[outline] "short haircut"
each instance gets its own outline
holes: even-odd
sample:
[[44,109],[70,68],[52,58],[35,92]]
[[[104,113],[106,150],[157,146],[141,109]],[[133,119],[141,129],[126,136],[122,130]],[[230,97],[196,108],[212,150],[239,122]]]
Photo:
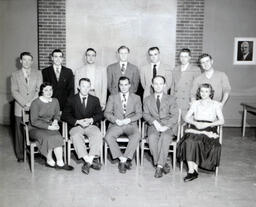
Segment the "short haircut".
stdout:
[[201,54],[198,58],[198,63],[200,63],[200,61],[202,58],[209,57],[212,61],[212,56],[206,53]]
[[156,46],[152,47],[151,46],[148,50],[148,55],[150,51],[157,50],[160,54],[160,49]]
[[180,51],[179,55],[182,53],[188,53],[191,58],[191,50],[187,48],[182,48]]
[[51,54],[52,58],[54,55],[54,53],[61,53],[62,55],[62,57],[64,57],[64,53],[59,49],[54,49]]
[[164,85],[166,82],[166,80],[164,76],[160,75],[156,75],[156,76],[152,78],[152,84],[153,84],[155,79],[158,78],[162,78],[164,81]]
[[121,49],[127,49],[128,53],[130,53],[130,50],[127,46],[123,45],[119,47],[117,51],[119,52],[117,53],[119,53]]
[[91,48],[88,48],[85,53],[86,56],[89,51],[93,51],[95,54],[96,55],[97,54],[95,49]]
[[79,81],[79,87],[82,81],[84,81],[89,82],[91,85],[91,82],[89,78],[81,78]]
[[201,84],[200,84],[197,90],[196,95],[196,100],[202,99],[201,98],[200,92],[201,88],[209,88],[210,89],[210,93],[209,97],[212,99],[213,99],[214,93],[214,89],[213,89],[211,84],[205,83]]
[[128,80],[129,85],[130,83],[130,79],[129,78],[125,76],[121,76],[118,81],[118,86],[120,83],[120,82],[124,80]]
[[51,86],[52,88],[52,84],[48,82],[44,82],[40,85],[39,94],[37,95],[42,96],[43,94],[43,89],[48,86]]
[[20,60],[22,60],[23,56],[30,56],[32,59],[33,61],[33,57],[31,53],[29,52],[22,52],[20,55]]

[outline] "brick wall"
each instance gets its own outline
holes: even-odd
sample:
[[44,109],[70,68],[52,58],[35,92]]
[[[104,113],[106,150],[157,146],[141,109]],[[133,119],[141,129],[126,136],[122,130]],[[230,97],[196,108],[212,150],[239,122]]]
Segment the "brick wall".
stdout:
[[189,48],[192,52],[192,62],[196,64],[198,57],[202,52],[203,42],[203,36],[204,14],[204,0],[177,0],[177,8],[176,31],[176,65],[179,61],[178,60],[178,56],[180,49],[185,48]]
[[[38,59],[39,68],[42,69],[45,67],[49,66],[50,62],[50,53],[55,49],[60,49],[66,54],[66,0],[38,0],[38,55],[39,61]],[[65,57],[64,59],[64,65],[65,63]]]

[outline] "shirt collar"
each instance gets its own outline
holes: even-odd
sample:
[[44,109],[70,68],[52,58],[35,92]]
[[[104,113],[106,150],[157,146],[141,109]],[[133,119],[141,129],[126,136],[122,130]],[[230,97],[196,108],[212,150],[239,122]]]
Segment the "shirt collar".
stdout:
[[79,95],[82,102],[83,98],[87,98],[86,99],[88,98],[88,94],[87,96],[83,96],[80,92]]
[[160,61],[156,63],[151,63],[151,66],[152,70],[155,64],[157,69],[158,69],[160,64]]
[[27,76],[27,75],[31,74],[31,69],[26,69],[22,68],[23,73],[26,78]]
[[59,68],[59,70],[60,72],[62,67],[61,64],[58,68],[56,65],[53,65],[54,71],[58,70],[56,69]]
[[188,69],[189,63],[185,64],[187,65],[181,65],[181,71],[186,71]]
[[159,94],[154,94],[156,100],[158,95],[159,97],[160,95],[159,99],[161,100],[163,95],[163,93]]
[[120,69],[124,63],[124,67],[126,68],[127,66],[127,62],[124,62],[120,61]]

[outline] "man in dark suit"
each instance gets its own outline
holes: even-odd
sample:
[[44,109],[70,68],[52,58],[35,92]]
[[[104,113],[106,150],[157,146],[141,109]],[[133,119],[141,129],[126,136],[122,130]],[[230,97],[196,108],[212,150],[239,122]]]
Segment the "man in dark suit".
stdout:
[[[100,170],[101,165],[98,159],[93,159],[101,155],[100,154],[102,145],[102,135],[99,128],[95,124],[103,119],[103,113],[101,109],[100,102],[98,98],[89,94],[91,86],[90,80],[86,78],[81,78],[79,81],[79,93],[73,96],[69,97],[66,105],[63,111],[62,116],[62,120],[66,121],[72,127],[70,131],[71,140],[73,144],[78,157],[83,159],[85,163],[82,167],[82,173],[89,174],[90,167],[96,170]],[[89,140],[90,150],[89,155],[84,142],[84,135],[86,135]]]
[[69,96],[74,94],[74,78],[72,70],[63,66],[62,67],[63,57],[64,55],[62,51],[58,49],[54,49],[51,55],[52,62],[53,62],[52,66],[46,68],[42,70],[43,80],[45,82],[51,83],[53,87],[53,97],[58,99],[60,106],[60,110],[62,111]]
[[[126,170],[131,168],[131,161],[134,153],[139,143],[140,137],[139,128],[138,130],[137,122],[142,116],[142,107],[140,97],[129,91],[131,84],[129,78],[121,75],[118,82],[120,93],[114,94],[110,96],[104,114],[106,118],[110,123],[105,139],[109,145],[112,155],[113,159],[119,158],[120,161],[118,167],[120,173],[126,173]],[[129,142],[125,151],[123,155],[115,139],[123,134],[127,135],[129,139]]]
[[253,58],[249,42],[247,41],[243,41],[245,42],[242,42],[240,46],[240,50],[238,52],[238,56],[237,60],[242,61],[252,61],[252,57]]
[[156,167],[155,177],[158,178],[162,177],[164,173],[169,173],[170,169],[169,165],[167,163],[168,152],[170,143],[174,134],[176,134],[178,115],[178,110],[176,102],[174,97],[164,93],[164,88],[166,83],[164,76],[157,75],[152,81],[152,86],[154,90],[153,94],[145,98],[143,108],[144,108],[143,117],[149,125],[148,131],[148,135],[150,151],[153,157],[154,164]]
[[128,57],[130,52],[129,48],[125,46],[118,47],[118,51],[119,61],[108,66],[107,69],[107,74],[108,90],[110,94],[114,94],[118,93],[118,81],[121,76],[125,76],[129,78],[131,83],[130,92],[135,93],[137,91],[140,79],[138,67],[128,62]]

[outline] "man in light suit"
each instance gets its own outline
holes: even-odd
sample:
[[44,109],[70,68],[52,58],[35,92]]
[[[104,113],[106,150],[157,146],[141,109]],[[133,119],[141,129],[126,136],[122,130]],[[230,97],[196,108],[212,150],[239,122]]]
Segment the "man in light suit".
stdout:
[[85,53],[85,59],[86,63],[83,67],[76,70],[75,70],[74,74],[75,78],[75,93],[77,92],[79,81],[82,78],[89,78],[91,82],[91,89],[89,93],[98,97],[100,101],[101,106],[103,110],[105,109],[107,93],[107,75],[106,68],[95,64],[96,56],[96,51],[92,48],[88,48]]
[[32,69],[33,60],[33,56],[28,52],[24,52],[20,54],[20,62],[22,66],[22,69],[14,72],[11,76],[11,91],[12,95],[15,100],[15,132],[14,145],[16,157],[18,162],[24,161],[24,138],[21,129],[22,113],[22,109],[29,110],[30,106],[32,102],[38,95],[39,90],[42,83],[42,76],[40,71]]
[[140,78],[141,84],[144,90],[143,98],[144,96],[144,98],[148,96],[153,93],[153,89],[151,84],[152,78],[153,78],[157,75],[162,75],[166,80],[166,87],[164,90],[164,91],[166,94],[171,87],[172,83],[172,74],[170,66],[167,65],[160,62],[160,51],[158,47],[152,47],[148,49],[148,53],[150,60],[151,63],[142,67],[141,66],[140,74]]
[[60,110],[62,111],[69,96],[74,94],[74,78],[72,70],[63,66],[62,67],[63,57],[64,55],[62,51],[58,49],[55,49],[51,54],[51,58],[53,63],[51,66],[46,68],[42,70],[43,81],[46,82],[50,83],[53,87],[53,97],[58,99],[60,106]]
[[139,82],[139,72],[138,67],[128,62],[128,57],[130,52],[129,48],[125,46],[120,46],[122,47],[119,47],[117,52],[118,52],[119,61],[108,66],[107,69],[107,74],[108,90],[110,94],[114,94],[118,93],[118,81],[121,76],[125,76],[129,78],[131,83],[130,92],[135,93],[136,93],[138,88]]
[[[103,137],[99,128],[95,125],[103,119],[103,113],[101,108],[100,103],[98,98],[89,94],[91,86],[90,80],[87,78],[83,78],[79,80],[79,93],[73,96],[69,97],[66,105],[63,111],[61,119],[65,121],[72,127],[69,133],[70,133],[71,139],[78,157],[80,160],[81,158],[84,160],[84,164],[82,167],[82,172],[88,175],[91,167],[96,170],[100,170],[101,165],[98,159],[95,160],[95,158],[100,156],[101,149],[102,145],[102,139]],[[84,135],[86,135],[89,140],[90,150],[89,155],[84,142]]]
[[[118,81],[119,88],[120,92],[109,97],[104,115],[105,115],[106,119],[110,121],[110,123],[105,139],[109,146],[113,159],[119,158],[120,161],[118,167],[120,173],[126,173],[126,170],[131,168],[131,161],[134,153],[139,143],[140,138],[139,128],[138,130],[137,122],[142,116],[142,106],[141,102],[140,97],[129,91],[131,84],[129,78],[124,76],[121,76]],[[123,134],[127,135],[129,139],[129,142],[125,151],[123,155],[115,139]]]
[[169,173],[170,169],[169,165],[167,163],[168,152],[170,143],[177,129],[178,111],[177,105],[174,97],[164,93],[164,89],[166,82],[164,76],[156,75],[152,81],[152,85],[154,90],[153,94],[145,98],[143,108],[144,108],[143,117],[149,125],[148,132],[148,136],[150,151],[153,157],[154,164],[156,167],[156,169],[154,177],[159,178],[163,176],[163,173]]

